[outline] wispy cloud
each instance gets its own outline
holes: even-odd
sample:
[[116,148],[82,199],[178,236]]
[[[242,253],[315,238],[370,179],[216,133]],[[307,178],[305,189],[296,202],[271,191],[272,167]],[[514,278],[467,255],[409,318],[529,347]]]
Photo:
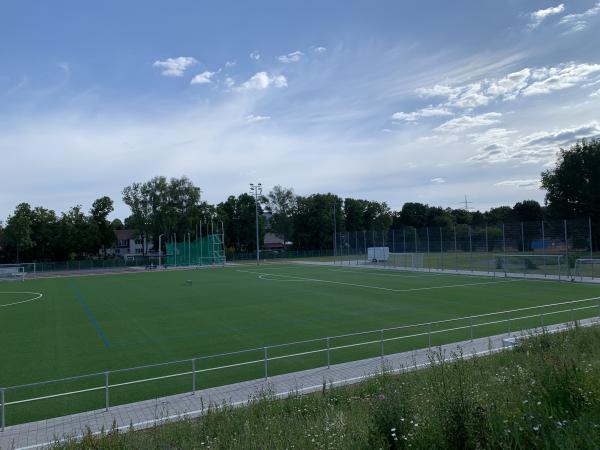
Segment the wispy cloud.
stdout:
[[473,116],[466,115],[450,120],[435,128],[434,130],[451,133],[458,133],[469,129],[474,128],[492,125],[500,122],[501,113],[493,112]]
[[327,52],[327,48],[322,46],[316,46],[318,47],[314,47],[313,50],[314,52],[319,54],[323,54]]
[[518,179],[516,180],[506,180],[495,183],[494,186],[505,187],[515,187],[529,189],[535,189],[539,188],[540,184],[540,179]]
[[195,84],[207,84],[212,83],[212,79],[216,73],[216,72],[205,71],[193,77],[190,83],[190,84],[194,85]]
[[248,123],[252,123],[265,121],[271,119],[271,117],[270,116],[266,116],[250,114],[246,116],[246,120]]
[[562,13],[565,8],[563,3],[556,6],[538,10],[530,14],[530,19],[529,28],[533,29],[537,27],[547,18],[554,15]]
[[304,53],[298,50],[295,51],[290,53],[286,55],[282,55],[278,57],[278,60],[283,63],[287,63],[287,64],[300,61],[305,55]]
[[522,91],[524,96],[533,95],[546,94],[554,91],[561,90],[572,87],[586,80],[589,75],[600,72],[600,64],[581,64],[572,63],[548,68],[542,68],[532,71],[531,80],[536,80]]
[[589,20],[596,15],[600,14],[600,0],[594,6],[587,10],[582,13],[570,14],[565,16],[560,20],[560,24],[568,27],[570,32],[576,32],[584,30],[588,25]]
[[430,179],[430,182],[434,184],[443,184],[447,181],[443,178],[439,177],[435,177],[435,178]]
[[272,86],[278,88],[287,87],[287,80],[285,76],[281,75],[275,75],[271,76],[266,72],[262,71],[257,73],[250,78],[239,86],[238,90],[263,90],[268,88]]
[[161,73],[165,76],[175,77],[179,77],[183,76],[186,70],[190,67],[198,63],[196,59],[192,57],[178,57],[176,58],[169,58],[165,60],[158,60],[153,63],[153,66],[163,69]]
[[256,50],[249,54],[249,58],[256,61],[260,60],[261,56],[261,54]]
[[599,89],[594,92],[590,94],[590,97],[600,97],[600,89]]
[[408,113],[404,112],[397,112],[392,115],[392,120],[398,121],[413,122],[417,121],[421,118],[426,117],[437,117],[450,116],[454,114],[446,108],[442,107],[436,107],[430,106],[420,110]]

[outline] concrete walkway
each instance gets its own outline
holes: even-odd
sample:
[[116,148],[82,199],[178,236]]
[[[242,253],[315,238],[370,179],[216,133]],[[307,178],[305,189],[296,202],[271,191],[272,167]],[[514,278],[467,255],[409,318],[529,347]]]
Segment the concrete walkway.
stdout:
[[[0,435],[0,449],[30,449],[47,447],[62,439],[80,437],[88,428],[96,434],[103,430],[110,430],[114,423],[122,431],[130,428],[141,429],[185,417],[191,418],[199,416],[204,412],[209,404],[220,404],[224,402],[236,406],[242,406],[258,393],[267,390],[279,397],[285,397],[291,392],[314,392],[322,389],[324,383],[335,386],[355,383],[381,372],[383,366],[388,371],[401,371],[421,368],[429,365],[430,349],[423,349],[414,351],[334,365],[329,368],[325,367],[271,377],[267,380],[256,380],[244,382],[182,394],[113,407],[109,411],[98,410],[8,427]],[[434,349],[441,350],[450,360],[452,353],[460,349],[465,357],[489,354],[510,346],[521,336],[539,333],[541,329],[534,329],[511,335],[504,334],[446,345]],[[573,325],[567,323],[549,326],[545,330],[552,332],[563,330]],[[580,326],[600,325],[600,318],[581,320]]]

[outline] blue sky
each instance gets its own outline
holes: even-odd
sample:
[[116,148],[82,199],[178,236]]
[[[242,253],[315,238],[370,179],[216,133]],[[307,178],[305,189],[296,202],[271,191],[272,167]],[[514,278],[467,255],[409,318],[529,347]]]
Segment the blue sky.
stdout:
[[157,175],[188,176],[203,189],[205,199],[213,203],[247,190],[248,183],[261,181],[267,188],[276,184],[293,187],[298,194],[321,192],[385,201],[394,209],[411,200],[456,208],[466,193],[479,210],[528,198],[544,200],[538,184],[540,172],[554,165],[557,151],[580,138],[600,135],[600,0],[563,1],[437,1],[403,2],[243,1],[104,2],[3,0],[0,15],[0,147],[2,158],[0,181],[0,218],[5,218],[21,200],[62,211],[78,203],[87,209],[95,198],[107,194],[115,200],[115,216],[124,217],[128,211],[119,198],[122,187]]

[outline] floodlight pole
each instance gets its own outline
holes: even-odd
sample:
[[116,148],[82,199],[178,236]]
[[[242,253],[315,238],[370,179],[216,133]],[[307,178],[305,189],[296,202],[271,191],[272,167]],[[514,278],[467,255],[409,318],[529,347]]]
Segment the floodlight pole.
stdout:
[[159,254],[159,267],[163,266],[162,265],[162,259],[161,257],[162,253],[161,246],[162,238],[164,235],[165,234],[160,234],[159,237],[158,256]]
[[260,255],[259,240],[259,231],[258,208],[258,200],[260,195],[262,195],[262,186],[260,182],[256,185],[250,182],[250,190],[252,191],[255,198],[255,208],[256,230],[256,262],[259,266]]

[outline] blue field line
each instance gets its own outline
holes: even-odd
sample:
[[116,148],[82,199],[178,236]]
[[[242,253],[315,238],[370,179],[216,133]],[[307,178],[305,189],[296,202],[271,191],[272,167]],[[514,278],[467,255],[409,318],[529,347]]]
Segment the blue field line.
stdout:
[[105,348],[109,348],[110,346],[109,340],[95,317],[92,311],[86,302],[84,297],[77,286],[70,280],[69,285],[85,312],[89,320],[94,327],[98,335],[104,344]]

